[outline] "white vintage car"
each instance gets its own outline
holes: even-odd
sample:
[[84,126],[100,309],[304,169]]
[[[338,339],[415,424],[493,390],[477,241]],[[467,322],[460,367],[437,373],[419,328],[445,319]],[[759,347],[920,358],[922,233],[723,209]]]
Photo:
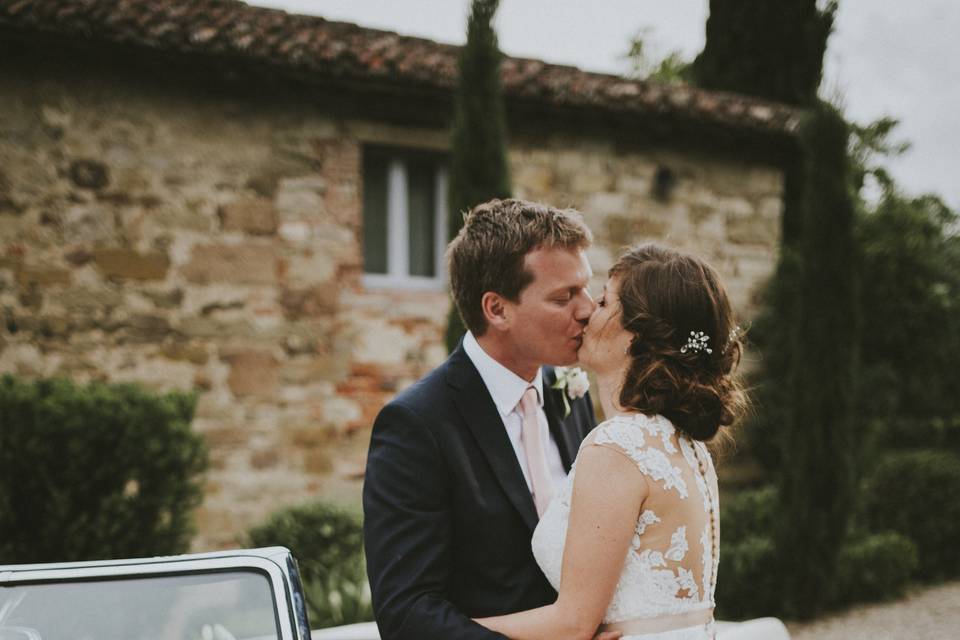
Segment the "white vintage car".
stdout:
[[[0,565],[0,640],[380,640],[375,622],[310,631],[302,587],[294,557],[284,546],[153,558],[25,565]],[[765,619],[741,623],[718,623],[720,640],[772,640],[789,637],[779,620]]]

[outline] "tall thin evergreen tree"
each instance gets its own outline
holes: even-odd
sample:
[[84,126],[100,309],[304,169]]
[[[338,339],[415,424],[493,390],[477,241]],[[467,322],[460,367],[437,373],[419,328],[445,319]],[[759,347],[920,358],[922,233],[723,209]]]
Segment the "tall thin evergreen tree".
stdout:
[[758,319],[756,337],[764,357],[758,377],[758,415],[751,429],[754,442],[769,445],[758,448],[778,474],[783,512],[776,538],[779,558],[784,562],[785,609],[800,617],[811,616],[829,603],[840,548],[846,536],[854,495],[852,450],[853,416],[859,326],[853,204],[850,192],[847,147],[849,131],[841,113],[817,98],[826,48],[837,6],[837,1],[799,0],[711,0],[705,48],[693,65],[696,82],[703,87],[738,92],[796,105],[806,110],[796,156],[786,162],[782,246],[778,270],[768,291],[767,312]]
[[855,207],[849,190],[847,149],[849,128],[840,112],[823,103],[809,113],[801,133],[804,149],[804,213],[799,249],[799,268],[789,274],[796,278],[795,299],[787,302],[797,315],[788,321],[787,344],[776,345],[791,355],[786,388],[790,396],[781,436],[782,466],[780,493],[786,509],[777,540],[778,552],[786,564],[784,575],[789,608],[794,615],[808,617],[821,611],[832,599],[839,551],[845,540],[854,502],[854,414],[859,335],[858,275],[856,269]]
[[[448,205],[450,217],[448,226],[452,239],[462,226],[463,214],[475,205],[494,198],[510,197],[511,190],[506,148],[506,121],[500,74],[501,54],[492,22],[500,0],[473,0],[468,22],[466,43],[459,55],[459,75],[454,97],[454,111],[452,135],[452,150]],[[457,309],[453,305],[448,317],[446,340],[448,350],[453,350],[465,330]]]
[[822,75],[822,62],[837,5],[833,0],[820,9],[816,0],[710,0],[710,12],[706,26],[706,43],[703,52],[696,58],[693,69],[697,84],[705,88],[739,92],[790,104],[809,106],[815,102]]

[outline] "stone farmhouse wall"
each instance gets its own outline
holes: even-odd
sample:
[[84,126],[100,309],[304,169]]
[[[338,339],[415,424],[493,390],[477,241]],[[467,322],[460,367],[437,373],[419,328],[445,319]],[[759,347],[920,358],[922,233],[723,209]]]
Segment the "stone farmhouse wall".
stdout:
[[[25,71],[0,75],[0,372],[28,377],[61,375],[80,380],[134,381],[155,389],[196,389],[201,392],[194,428],[207,439],[212,459],[194,547],[201,550],[241,544],[244,532],[279,507],[321,497],[356,504],[370,427],[381,404],[445,358],[442,336],[449,298],[443,291],[365,290],[362,281],[362,155],[367,144],[445,150],[447,131],[325,113],[322,105],[288,98],[245,99],[104,74],[41,76]],[[591,256],[598,285],[621,247],[643,239],[658,239],[703,254],[723,273],[743,318],[754,313],[756,292],[773,270],[778,242],[783,185],[779,168],[735,156],[631,144],[570,131],[547,132],[511,132],[510,162],[516,196],[580,208],[597,237]],[[655,196],[658,180],[672,186],[667,195]]]

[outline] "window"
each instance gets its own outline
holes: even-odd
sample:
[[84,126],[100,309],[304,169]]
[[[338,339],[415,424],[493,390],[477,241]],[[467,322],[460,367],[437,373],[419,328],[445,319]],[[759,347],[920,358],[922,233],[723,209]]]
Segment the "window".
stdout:
[[437,154],[393,150],[384,148],[365,148],[363,164],[363,238],[364,284],[368,286],[438,289],[443,287],[443,255],[447,238],[447,176],[443,157]]

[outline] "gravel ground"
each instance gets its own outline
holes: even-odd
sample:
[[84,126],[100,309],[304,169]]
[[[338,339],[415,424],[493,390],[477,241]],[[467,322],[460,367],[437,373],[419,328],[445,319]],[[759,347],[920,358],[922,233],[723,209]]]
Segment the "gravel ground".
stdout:
[[807,623],[791,623],[787,624],[792,640],[942,640],[960,637],[960,581],[915,591],[902,600],[885,603],[865,605]]

